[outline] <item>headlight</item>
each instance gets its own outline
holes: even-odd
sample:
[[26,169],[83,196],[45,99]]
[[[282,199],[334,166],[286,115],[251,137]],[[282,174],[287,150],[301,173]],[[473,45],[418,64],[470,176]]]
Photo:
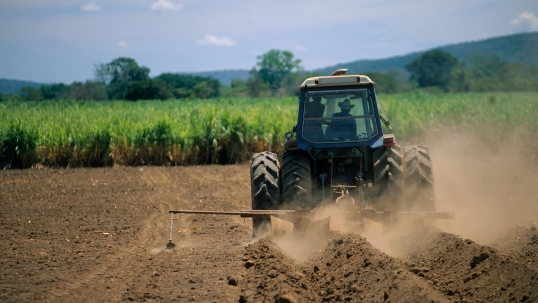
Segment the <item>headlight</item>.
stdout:
[[292,137],[292,133],[291,132],[287,132],[286,131],[285,136],[288,140]]

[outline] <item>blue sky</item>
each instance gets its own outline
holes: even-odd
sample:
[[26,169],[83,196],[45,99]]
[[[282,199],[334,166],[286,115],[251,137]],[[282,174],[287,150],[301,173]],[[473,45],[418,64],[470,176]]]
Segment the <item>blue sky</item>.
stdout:
[[378,59],[460,42],[478,40],[521,32],[538,31],[538,0],[463,0],[441,1],[429,0],[383,1],[341,0],[330,1],[306,0],[239,0],[235,1],[171,0],[0,0],[0,78],[7,78],[51,83],[81,81],[93,78],[92,70],[95,63],[106,63],[120,56],[132,57],[140,64],[150,68],[152,77],[164,72],[188,72],[243,68],[248,70],[255,65],[257,56],[271,49],[291,50],[307,70],[360,59]]

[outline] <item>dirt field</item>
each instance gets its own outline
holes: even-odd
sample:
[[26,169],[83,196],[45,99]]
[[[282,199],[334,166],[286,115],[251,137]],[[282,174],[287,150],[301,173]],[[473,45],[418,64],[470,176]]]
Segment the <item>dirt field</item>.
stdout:
[[231,210],[250,209],[249,165],[185,167],[143,167],[88,169],[40,169],[1,171],[0,177],[0,302],[106,302],[129,301],[164,302],[338,302],[538,302],[538,233],[534,225],[538,220],[538,174],[528,160],[518,156],[509,161],[497,154],[485,157],[466,153],[465,158],[439,145],[432,150],[436,181],[436,193],[440,211],[455,211],[457,220],[430,228],[418,237],[397,238],[334,232],[325,246],[314,249],[311,255],[296,259],[291,256],[295,242],[278,245],[266,239],[252,241],[251,220],[237,217],[188,215],[175,222],[174,233],[176,248],[166,251],[169,222],[168,209]]

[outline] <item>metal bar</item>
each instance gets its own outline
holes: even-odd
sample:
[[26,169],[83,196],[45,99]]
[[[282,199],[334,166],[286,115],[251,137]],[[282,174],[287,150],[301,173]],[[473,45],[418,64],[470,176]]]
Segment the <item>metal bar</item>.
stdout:
[[[270,216],[285,217],[295,216],[298,217],[305,217],[315,212],[311,210],[306,209],[304,210],[243,210],[231,212],[223,211],[212,211],[190,210],[169,210],[170,215],[183,213],[184,214],[203,214],[226,215],[237,215],[244,218],[269,218]],[[454,219],[454,213],[446,212],[407,212],[385,211],[377,211],[373,210],[352,211],[361,217],[375,219],[384,219],[410,216],[421,217],[427,219]],[[171,223],[170,238],[172,234],[172,218]],[[350,211],[341,211],[345,213]]]
[[271,216],[283,216],[293,214],[297,212],[296,210],[244,210],[232,212],[218,211],[209,211],[187,210],[169,210],[169,213],[174,214],[204,214],[227,215],[237,215],[244,218],[268,218]]
[[177,214],[181,213],[186,214],[211,214],[230,215],[241,215],[241,212],[234,212],[214,211],[208,211],[188,210],[169,210],[169,213],[173,214]]
[[173,229],[173,219],[174,213],[170,213],[171,218],[170,223],[169,237],[170,242],[168,243],[172,243]]

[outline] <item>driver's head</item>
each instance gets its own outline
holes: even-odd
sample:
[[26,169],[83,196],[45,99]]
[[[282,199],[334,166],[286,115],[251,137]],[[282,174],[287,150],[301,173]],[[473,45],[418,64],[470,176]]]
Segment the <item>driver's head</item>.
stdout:
[[345,111],[349,112],[355,105],[351,103],[349,99],[345,99],[344,101],[338,103],[338,106],[343,110],[341,111]]

